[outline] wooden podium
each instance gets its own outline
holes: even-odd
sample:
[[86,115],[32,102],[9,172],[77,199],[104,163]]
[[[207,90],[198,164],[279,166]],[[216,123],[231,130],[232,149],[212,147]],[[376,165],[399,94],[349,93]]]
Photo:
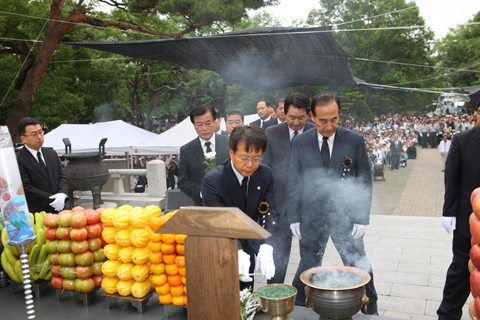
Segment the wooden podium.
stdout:
[[239,209],[231,207],[198,207],[192,206],[181,209],[156,231],[156,233],[179,234],[184,234],[188,235],[185,241],[185,250],[188,308],[188,320],[223,320],[227,319],[240,320],[239,272],[238,267],[238,250],[237,239],[266,239],[272,235]]

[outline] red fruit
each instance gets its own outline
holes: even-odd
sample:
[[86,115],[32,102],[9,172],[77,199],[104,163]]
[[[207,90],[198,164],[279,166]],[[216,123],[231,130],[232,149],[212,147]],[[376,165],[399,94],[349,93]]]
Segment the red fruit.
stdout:
[[[51,266],[51,271],[52,275],[54,275],[56,277],[60,277],[61,275],[61,266],[58,264],[56,264]],[[62,279],[63,281],[63,278]]]
[[93,252],[99,250],[101,247],[102,243],[100,238],[92,238],[94,239],[89,239],[87,240],[89,247],[89,251]]
[[100,237],[102,232],[102,228],[97,224],[93,224],[91,225],[87,225],[86,228],[88,233],[88,237],[89,239],[98,238]]
[[479,313],[480,315],[480,298],[478,297],[477,296],[473,302],[474,304],[474,316],[475,316],[477,320],[478,318]]
[[70,225],[70,219],[72,215],[71,213],[65,213],[61,215],[57,215],[57,217],[56,221],[59,226],[65,227],[69,227]]
[[103,232],[103,229],[106,229],[104,228],[109,227],[102,222],[97,223],[101,226]]
[[87,220],[87,224],[90,225],[92,225],[98,223],[100,220],[100,214],[94,210],[88,210],[86,211],[85,212],[85,216]]
[[71,251],[71,246],[72,240],[60,240],[57,245],[57,252],[64,253],[70,253]]
[[470,283],[472,291],[478,296],[480,295],[480,271],[477,269],[473,271],[470,276]]
[[102,236],[100,238],[102,242],[101,248],[102,246],[102,248],[106,246],[108,243],[105,242]]
[[87,251],[86,252],[78,254],[75,255],[75,261],[76,265],[83,266],[89,266],[93,264],[94,262],[94,257],[92,253],[93,252]]
[[70,219],[70,226],[73,228],[81,228],[85,227],[87,223],[87,219],[84,214],[76,213],[72,215]]
[[101,287],[101,284],[104,277],[105,279],[105,275],[101,274],[103,275],[95,275],[91,278],[93,279],[95,283],[95,287]]
[[476,245],[472,247],[470,251],[470,258],[475,268],[480,269],[480,246],[478,245]]
[[75,274],[77,278],[84,279],[91,278],[93,275],[93,270],[92,266],[77,266],[76,269]]
[[[76,265],[75,262],[75,254],[71,253],[64,253],[60,254],[59,261],[61,267],[73,267]],[[62,275],[65,279],[66,277]]]
[[478,297],[471,289],[471,293],[474,299],[476,299]]
[[81,241],[72,241],[71,246],[71,251],[75,254],[83,253],[89,250],[89,245],[87,241],[85,240]]
[[470,224],[470,228],[471,234],[473,238],[476,243],[480,243],[480,220],[475,220]]
[[50,256],[50,263],[53,265],[59,265],[59,261],[60,253],[56,252],[57,253],[52,253]]
[[470,273],[471,273],[476,269],[477,269],[473,263],[471,259],[468,261],[468,268]]
[[56,230],[56,236],[58,239],[65,240],[69,240],[70,238],[70,234],[71,228],[65,227],[58,227]]
[[472,204],[473,211],[478,218],[480,218],[480,194],[476,196],[473,201]]
[[64,210],[60,211],[57,215],[61,215],[66,213],[70,213],[71,215],[71,210]]
[[88,235],[87,229],[85,228],[80,228],[76,229],[71,229],[70,234],[70,238],[75,241],[82,241],[87,239]]
[[79,206],[75,206],[75,207],[71,209],[71,212],[81,211],[85,211],[85,209],[83,207]]
[[101,215],[103,212],[104,210],[105,212],[106,208],[100,207],[94,210],[96,211]]
[[472,207],[473,207],[474,200],[476,196],[480,195],[480,187],[475,189],[474,189],[471,195],[470,199]]
[[62,286],[64,290],[73,291],[74,289],[74,281],[76,280],[72,279],[64,279]]
[[477,244],[473,238],[472,236],[471,241],[471,246],[473,247],[474,245],[478,245]]
[[95,287],[95,283],[93,279],[91,278],[87,278],[89,279],[76,279],[75,281],[74,288],[76,292],[82,293],[84,294],[92,291]]
[[43,222],[44,226],[49,227],[58,227],[58,222],[57,224],[56,219],[58,215],[52,214],[48,214],[50,215],[46,215]]
[[56,240],[57,238],[57,237],[56,233],[57,229],[56,227],[49,227],[45,232],[45,236],[47,240]]
[[8,193],[4,193],[3,192],[2,197],[4,201],[8,201],[10,198],[10,194]]
[[[60,276],[55,276],[51,279],[51,283],[54,288],[59,289],[63,289],[63,284],[64,278]],[[53,265],[52,268],[53,270]],[[53,272],[52,273],[53,275]]]

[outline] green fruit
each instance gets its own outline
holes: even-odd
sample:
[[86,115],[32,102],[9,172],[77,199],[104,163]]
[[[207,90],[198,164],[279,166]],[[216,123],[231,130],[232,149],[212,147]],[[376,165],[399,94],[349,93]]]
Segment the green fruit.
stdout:
[[18,279],[20,283],[23,283],[24,281],[22,272],[20,259],[16,261],[15,268],[15,274],[16,274]]
[[15,266],[17,259],[14,255],[11,250],[11,246],[8,245],[4,247],[4,252],[6,256],[8,263],[13,267]]
[[35,264],[37,260],[39,252],[40,252],[40,247],[37,243],[33,248],[32,251],[29,256],[29,264],[30,270],[34,270],[35,268]]
[[20,282],[15,273],[15,271],[13,267],[9,264],[6,258],[5,252],[4,251],[1,255],[1,264],[3,268],[10,278],[11,279],[16,282]]
[[51,264],[50,261],[50,255],[52,254],[49,254],[46,259],[43,265],[39,274],[39,278],[42,279],[44,279],[50,269]]

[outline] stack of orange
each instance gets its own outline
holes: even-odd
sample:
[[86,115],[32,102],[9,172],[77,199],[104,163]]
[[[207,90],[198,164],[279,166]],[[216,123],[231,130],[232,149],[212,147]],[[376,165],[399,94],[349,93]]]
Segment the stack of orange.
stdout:
[[150,241],[147,246],[152,252],[149,257],[151,263],[151,270],[152,274],[151,278],[152,284],[156,287],[156,291],[159,295],[159,301],[163,304],[172,304],[180,306],[187,305],[186,286],[185,269],[184,242],[187,235],[175,234],[159,234],[154,232],[179,210],[175,210],[161,217],[150,219],[149,225],[152,231],[149,233]]
[[107,259],[102,270],[105,277],[102,282],[102,288],[109,294],[118,293],[123,296],[132,295],[137,298],[145,297],[152,289],[150,264],[149,257],[151,251],[147,246],[149,242],[149,234],[152,230],[148,227],[150,218],[159,217],[162,211],[156,206],[149,206],[144,208],[125,205],[115,209],[108,209],[103,212],[101,218],[103,223],[107,225],[102,235],[107,243],[104,250]]

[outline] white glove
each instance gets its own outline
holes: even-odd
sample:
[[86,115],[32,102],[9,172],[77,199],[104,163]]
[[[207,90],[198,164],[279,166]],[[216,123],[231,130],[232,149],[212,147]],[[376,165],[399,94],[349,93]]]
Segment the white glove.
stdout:
[[239,274],[241,274],[244,276],[240,278],[240,281],[245,282],[252,282],[253,280],[249,275],[248,277],[250,265],[250,255],[243,251],[238,251],[238,264]]
[[275,267],[273,257],[273,248],[272,246],[267,244],[262,244],[264,245],[260,245],[260,248],[257,256],[255,272],[259,271],[258,270],[265,276],[267,280],[269,280],[274,276],[275,272]]
[[443,226],[447,232],[448,234],[452,234],[453,230],[457,229],[456,228],[456,217],[442,217],[441,221],[442,221]]
[[362,237],[365,233],[366,229],[366,225],[354,224],[353,229],[351,234],[353,237],[353,239],[357,239]]
[[301,240],[300,226],[300,222],[296,222],[298,223],[294,223],[290,224],[290,228],[292,232],[293,235],[299,240]]
[[57,211],[59,211],[63,210],[65,204],[65,200],[67,197],[67,195],[63,193],[58,193],[49,197],[50,199],[54,199],[54,201],[49,204],[52,207]]

